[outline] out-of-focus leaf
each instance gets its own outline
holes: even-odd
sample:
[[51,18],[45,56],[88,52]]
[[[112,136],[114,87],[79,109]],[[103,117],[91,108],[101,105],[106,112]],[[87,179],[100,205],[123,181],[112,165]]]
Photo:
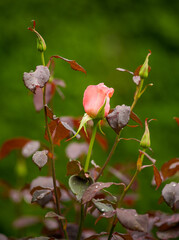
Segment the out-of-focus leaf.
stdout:
[[170,160],[162,165],[161,170],[161,172],[165,181],[166,177],[167,178],[172,176],[176,174],[179,170],[179,158],[174,158]]
[[42,65],[38,65],[40,66],[37,66],[35,71],[34,72],[32,71],[28,73],[26,72],[24,72],[23,78],[24,84],[28,89],[34,93],[35,93],[36,87],[38,87],[43,88],[48,81],[50,77],[50,72],[48,68],[48,67]]
[[155,188],[158,189],[162,182],[162,179],[160,174],[158,170],[154,164],[153,167],[154,177],[156,184],[157,187]]
[[157,231],[157,233],[156,233],[158,238],[161,239],[168,239],[166,240],[171,239],[178,239],[179,237],[179,227],[174,227],[176,228],[172,228],[168,230],[161,232],[162,231]]
[[37,151],[40,147],[40,142],[38,141],[30,141],[26,143],[23,147],[21,152],[24,157],[27,158],[29,157]]
[[98,199],[93,199],[92,201],[93,203],[100,212],[104,213],[114,211],[114,209],[111,204],[107,204],[100,201],[102,200]]
[[[37,87],[35,92],[33,100],[36,111],[40,111],[43,107],[44,106],[43,99],[43,92],[42,88],[38,87]],[[55,84],[54,84],[50,82],[46,84],[46,94],[45,96],[46,104],[48,104],[52,98],[55,92]]]
[[69,180],[69,184],[71,191],[75,194],[78,201],[80,201],[81,200],[84,193],[87,188],[92,184],[93,180],[90,178],[81,178],[80,176],[74,175],[72,176],[71,176]]
[[91,200],[96,194],[98,192],[104,188],[107,188],[111,186],[112,185],[123,185],[123,186],[125,185],[121,183],[107,182],[106,183],[100,182],[96,182],[94,183],[90,186],[87,189],[84,193],[82,199],[82,203],[84,204],[90,201],[91,201]]
[[40,170],[47,162],[48,160],[47,153],[48,155],[48,150],[45,150],[41,151],[36,151],[33,156],[32,158],[33,162],[39,167]]
[[179,117],[174,117],[174,118],[176,121],[179,127]]
[[142,129],[143,126],[142,121],[140,119],[133,111],[131,111],[130,116],[130,118],[141,126]]
[[[53,190],[54,188],[53,184],[53,180],[52,177],[40,177],[42,176],[38,177],[31,182],[30,187],[30,191],[32,195],[34,191],[38,189],[44,189]],[[56,180],[56,184],[57,188],[59,186],[59,182],[57,181]]]
[[52,211],[50,212],[48,212],[45,216],[45,218],[56,218],[60,220],[62,220],[66,218],[64,217],[59,215]]
[[5,235],[0,233],[0,240],[8,240],[8,236],[7,238]]
[[36,201],[40,200],[44,198],[52,192],[51,190],[47,189],[42,189],[40,190],[36,190],[33,194],[31,202],[33,203],[34,202],[38,202]]
[[128,234],[124,234],[116,232],[114,232],[112,236],[112,240],[133,240],[133,238]]
[[102,148],[102,149],[107,150],[108,148],[108,142],[106,138],[99,133],[97,131],[96,136],[96,140],[100,145]]
[[2,146],[0,150],[0,160],[6,157],[12,150],[21,149],[22,149],[24,145],[28,143],[31,140],[26,138],[20,137],[19,138],[15,138],[5,141]]
[[148,216],[147,214],[141,215],[137,214],[136,210],[134,209],[123,209],[121,208],[116,210],[117,216],[118,219],[121,224],[126,228],[130,230],[144,232],[148,232]]
[[72,69],[78,71],[84,72],[86,75],[86,70],[81,66],[74,60],[70,60],[57,55],[53,56],[51,56],[49,61],[47,65],[48,67],[50,64],[52,59],[55,58],[59,58],[69,63]]
[[124,184],[128,185],[130,183],[130,179],[125,175],[118,169],[116,169],[112,167],[110,167],[109,170],[110,173],[112,174],[124,183]]
[[13,226],[18,229],[19,229],[31,226],[41,221],[40,220],[38,217],[32,216],[24,216],[22,217],[21,217],[17,219],[13,222]]
[[166,203],[174,210],[179,209],[179,183],[173,182],[169,183],[171,184],[166,184],[162,191],[162,195]]
[[86,143],[81,143],[73,142],[69,144],[66,149],[66,154],[69,159],[77,159],[83,155],[86,155],[88,152],[89,145]]
[[149,233],[143,232],[133,231],[129,231],[129,232],[131,236],[132,240],[156,240],[156,238],[153,238]]
[[128,70],[121,68],[116,68],[116,70],[123,72],[127,72],[133,75],[134,73]]
[[39,236],[41,237],[28,238],[28,240],[56,240],[58,239],[53,237],[49,237]]
[[87,238],[84,239],[86,240],[92,240],[100,238],[99,237],[108,235],[108,233],[106,232],[102,232],[98,234],[95,234]]
[[165,231],[177,226],[178,226],[179,222],[179,213],[174,214],[170,215],[164,213],[158,212],[157,211],[156,216],[157,216],[159,220],[155,222],[155,226],[160,230],[158,231]]

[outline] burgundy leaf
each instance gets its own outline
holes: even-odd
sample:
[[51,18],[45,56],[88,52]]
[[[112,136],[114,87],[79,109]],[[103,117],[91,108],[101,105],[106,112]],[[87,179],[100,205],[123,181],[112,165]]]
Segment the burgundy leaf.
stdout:
[[148,232],[148,214],[142,215],[137,214],[136,210],[134,209],[116,209],[117,217],[120,223],[126,228],[130,230],[144,232]]
[[131,110],[130,117],[130,118],[141,126],[142,129],[143,125],[139,117],[132,111]]
[[112,240],[133,240],[133,238],[128,234],[124,234],[116,232],[114,232],[112,236],[113,236]]
[[56,117],[56,115],[55,117],[51,109],[46,105],[45,106],[45,110],[47,114],[48,117],[52,120],[58,119]]
[[160,174],[158,170],[154,164],[153,166],[154,176],[157,188],[156,186],[156,189],[158,189],[162,182],[162,179]]
[[122,129],[126,126],[130,118],[130,107],[123,104],[124,105],[117,105],[112,112],[110,112],[106,118],[110,127],[111,127],[118,135],[121,130]]
[[72,175],[78,175],[83,169],[81,166],[80,162],[75,160],[71,160],[73,161],[69,161],[67,165],[67,176]]
[[170,160],[162,165],[161,169],[161,173],[162,173],[164,179],[165,179],[174,175],[179,171],[179,158],[174,158]]
[[106,182],[108,183],[98,182],[96,182],[94,183],[88,187],[86,191],[84,193],[82,199],[82,203],[84,204],[90,201],[91,201],[91,200],[96,194],[98,192],[104,188],[107,188],[111,186],[112,185],[123,185],[124,187],[124,184],[122,183]]
[[[52,120],[48,125],[50,132],[52,138],[53,144],[60,145],[60,141],[69,136],[70,131],[66,128],[64,126],[60,120],[61,119],[55,119],[57,120]],[[45,135],[45,139],[49,141],[49,138],[46,130]]]
[[[57,145],[60,145],[60,141],[69,136],[70,132],[74,133],[72,134],[76,134],[76,133],[71,126],[67,123],[63,121],[63,123],[59,118],[52,114],[54,113],[52,111],[46,104],[45,109],[46,113],[48,117],[52,120],[48,125],[50,132],[53,143]],[[45,139],[49,141],[49,137],[46,129],[45,135]],[[80,136],[78,135],[75,137],[79,138]]]
[[15,138],[5,141],[0,150],[0,160],[6,157],[12,150],[21,149],[22,149],[23,146],[31,140],[26,138],[20,137],[19,138]]
[[33,162],[39,167],[40,170],[47,162],[48,160],[47,153],[48,155],[48,150],[44,150],[42,151],[36,151],[32,158]]
[[47,65],[48,67],[50,64],[52,59],[55,58],[59,58],[69,63],[72,69],[78,71],[84,72],[86,75],[86,70],[81,66],[74,60],[70,60],[57,55],[53,56],[51,56],[49,61]]
[[162,191],[162,195],[166,203],[174,210],[178,210],[179,208],[179,183],[171,182],[170,184],[166,184]]
[[29,157],[37,151],[40,147],[40,142],[38,141],[30,141],[26,143],[23,147],[21,152],[24,157],[27,158]]
[[26,72],[24,73],[23,78],[24,83],[27,88],[34,93],[35,93],[36,87],[38,87],[43,88],[48,81],[50,77],[50,72],[48,68],[48,67],[42,65],[38,65],[40,66],[37,66],[35,71],[33,73],[32,71],[28,73]]

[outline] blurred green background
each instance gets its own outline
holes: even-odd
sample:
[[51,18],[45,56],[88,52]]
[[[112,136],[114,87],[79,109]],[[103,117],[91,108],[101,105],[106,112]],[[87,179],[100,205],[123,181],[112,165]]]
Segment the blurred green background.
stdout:
[[[84,112],[82,103],[83,93],[88,85],[102,82],[109,87],[113,87],[115,91],[111,101],[111,107],[121,104],[131,105],[135,88],[130,74],[116,71],[117,66],[134,71],[138,65],[143,63],[149,48],[152,52],[150,59],[151,71],[147,83],[151,82],[155,85],[148,89],[133,111],[139,115],[143,123],[146,117],[158,119],[150,124],[151,139],[153,152],[152,157],[156,159],[159,170],[163,163],[174,157],[178,156],[179,129],[172,117],[179,116],[179,89],[178,85],[179,77],[179,1],[155,0],[101,0],[91,1],[77,0],[62,0],[28,0],[24,1],[20,0],[13,1],[3,0],[0,4],[0,21],[1,25],[0,44],[0,63],[1,69],[0,73],[1,89],[0,100],[1,104],[0,133],[0,144],[13,137],[22,136],[37,140],[43,140],[44,128],[43,112],[36,113],[33,104],[32,96],[24,86],[22,79],[23,72],[28,72],[41,64],[40,56],[36,49],[36,42],[35,35],[26,29],[32,25],[31,20],[36,19],[36,28],[43,36],[48,47],[45,55],[46,63],[51,55],[60,55],[69,59],[74,59],[88,71],[86,77],[83,73],[73,71],[68,64],[60,60],[56,60],[55,77],[64,79],[67,85],[63,91],[66,97],[63,101],[59,96],[55,96],[54,103],[55,115],[60,116],[81,116]],[[139,213],[143,213],[149,210],[162,209],[169,212],[168,208],[163,202],[162,206],[157,204],[161,191],[161,187],[157,191],[151,186],[151,182],[153,174],[151,169],[146,169],[139,176],[139,189],[140,195],[136,206]],[[16,154],[12,153],[0,162],[0,178],[9,182],[13,187],[22,186],[38,176],[46,174],[46,169],[39,171],[29,158],[27,162],[28,173],[24,180],[18,184],[15,169],[17,161]],[[10,236],[20,236],[21,234],[12,227],[12,223],[17,215],[16,206],[12,201],[0,198],[0,232]],[[111,164],[122,162],[126,164],[136,161],[138,153],[138,143],[131,141],[121,141],[112,159]],[[57,174],[58,179],[67,185],[66,168],[67,158],[64,153],[67,143],[62,143],[61,147],[56,149],[58,158],[56,162]],[[109,148],[107,152],[102,151],[96,143],[92,157],[99,164],[104,163],[115,138],[115,134],[112,130],[104,128],[109,142]],[[44,211],[36,206],[29,206],[24,203],[21,212],[27,214],[44,215]],[[135,137],[140,139],[144,130],[138,128],[132,129],[126,128],[123,132],[123,137]],[[25,233],[33,235],[40,234],[41,226],[33,228]],[[103,220],[96,225],[97,232],[103,231],[107,220]]]

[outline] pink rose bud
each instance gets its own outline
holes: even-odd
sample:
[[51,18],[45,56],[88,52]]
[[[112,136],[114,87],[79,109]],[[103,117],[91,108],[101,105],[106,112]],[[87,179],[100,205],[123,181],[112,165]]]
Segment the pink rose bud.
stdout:
[[[84,93],[83,102],[83,104],[85,111],[90,117],[95,118],[97,117],[99,111],[103,106],[105,104],[104,109],[104,116],[102,117],[106,117],[108,115],[110,108],[110,99],[112,96],[114,92],[114,90],[113,88],[109,88],[102,83],[101,83],[97,85],[92,85],[88,86]],[[105,103],[106,102],[106,105]]]

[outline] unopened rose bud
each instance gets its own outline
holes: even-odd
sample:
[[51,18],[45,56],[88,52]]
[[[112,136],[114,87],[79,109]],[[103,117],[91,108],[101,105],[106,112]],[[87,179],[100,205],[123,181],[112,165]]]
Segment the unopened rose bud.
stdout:
[[41,36],[37,38],[37,50],[41,52],[44,52],[46,49],[46,44],[43,38]]
[[85,111],[90,117],[95,118],[101,118],[101,119],[107,116],[109,112],[110,108],[110,99],[112,96],[114,92],[114,90],[113,88],[109,88],[102,83],[101,83],[97,85],[91,85],[87,87],[84,93],[83,102],[84,109]]
[[113,130],[118,134],[119,134],[120,130],[126,126],[127,125],[130,118],[130,111],[131,113],[130,107],[123,104],[122,106],[119,105],[115,107],[115,109],[109,114],[108,115],[106,118],[108,122],[108,123]]
[[141,67],[139,72],[139,76],[143,79],[148,77],[149,69],[148,60],[149,62],[149,56],[151,55],[151,51],[150,51],[147,56],[144,63]]
[[149,148],[150,146],[150,132],[149,131],[147,119],[145,119],[145,131],[140,142],[140,146],[144,148]]
[[35,28],[36,24],[34,20],[32,20],[33,24],[33,27],[30,27],[27,29],[35,33],[37,37],[37,50],[41,52],[44,52],[46,49],[46,45],[45,41],[41,35],[40,36],[39,32],[37,32]]

